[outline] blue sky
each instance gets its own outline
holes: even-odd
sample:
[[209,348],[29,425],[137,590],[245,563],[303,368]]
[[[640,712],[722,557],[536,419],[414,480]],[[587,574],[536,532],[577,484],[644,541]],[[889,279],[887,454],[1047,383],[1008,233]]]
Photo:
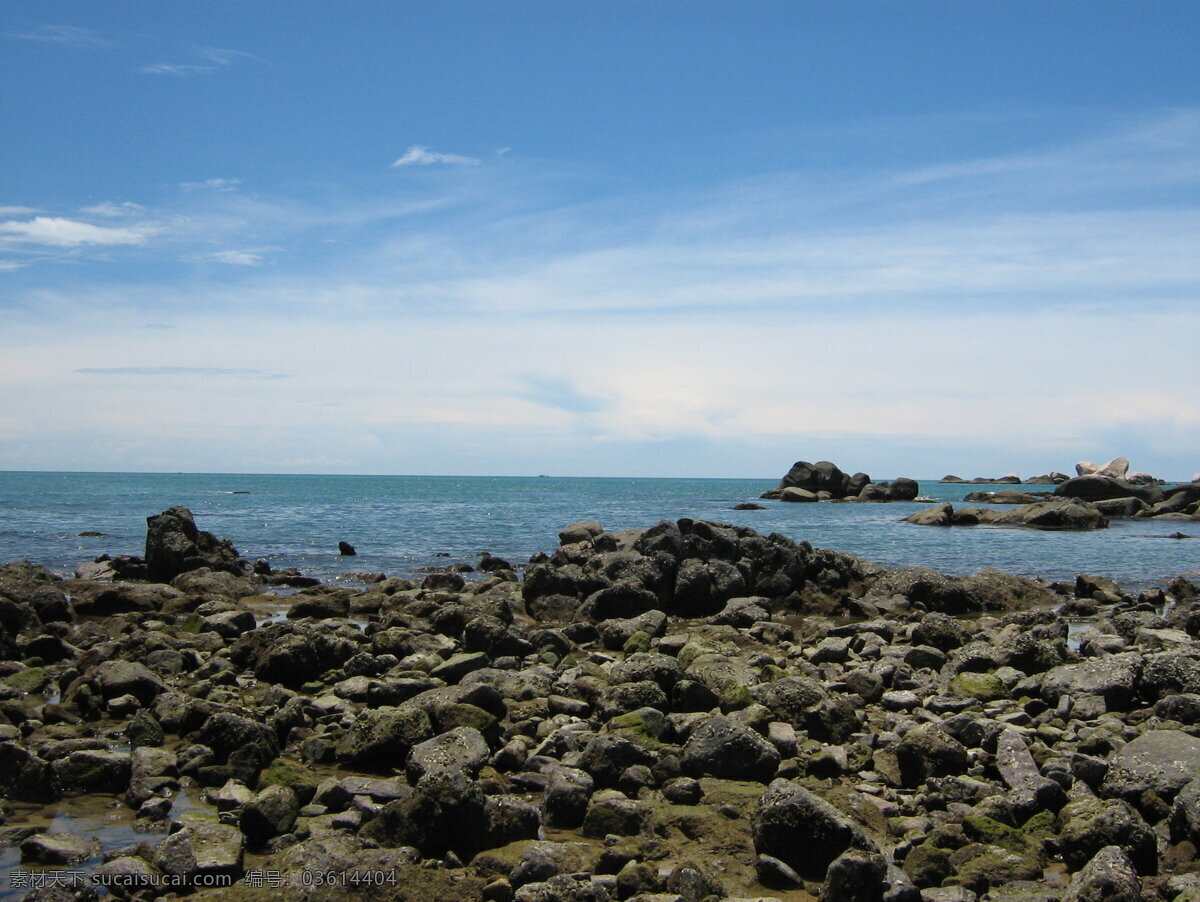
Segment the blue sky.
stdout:
[[732,476],[778,476],[798,457],[883,475],[1030,473],[1125,453],[1137,468],[1179,478],[1200,470],[1200,405],[1196,405],[1200,212],[1200,7],[1193,3],[1011,2],[836,3],[760,2],[46,3],[0,5],[0,469]]

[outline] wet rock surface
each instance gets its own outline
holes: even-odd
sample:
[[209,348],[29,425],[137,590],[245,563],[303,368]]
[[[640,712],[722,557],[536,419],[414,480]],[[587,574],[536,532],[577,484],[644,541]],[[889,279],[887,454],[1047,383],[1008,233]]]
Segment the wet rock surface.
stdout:
[[[0,851],[29,872],[74,866],[146,899],[188,892],[193,899],[658,900],[1176,899],[1200,886],[1200,607],[1195,586],[1183,577],[1136,595],[1099,576],[1051,586],[990,569],[964,578],[925,568],[885,569],[859,558],[744,528],[687,519],[615,534],[589,521],[563,528],[558,547],[534,557],[520,578],[506,561],[408,580],[373,578],[360,590],[312,584],[291,595],[274,594],[269,579],[175,508],[152,520],[146,561],[127,560],[105,579],[64,579],[27,563],[0,566],[0,789],[6,801]],[[59,802],[89,800],[126,834],[49,827]],[[287,618],[264,623],[264,604]]]

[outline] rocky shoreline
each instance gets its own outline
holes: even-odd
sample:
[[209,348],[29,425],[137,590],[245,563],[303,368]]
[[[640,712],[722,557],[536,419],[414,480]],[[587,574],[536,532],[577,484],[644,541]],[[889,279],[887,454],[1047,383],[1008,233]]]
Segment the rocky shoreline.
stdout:
[[[95,880],[121,898],[461,900],[698,902],[725,899],[925,901],[1115,899],[1200,900],[1200,602],[1196,586],[1182,576],[1134,596],[1100,576],[1051,585],[990,569],[959,578],[924,568],[886,569],[854,556],[722,524],[687,519],[614,534],[591,522],[564,528],[557,548],[518,566],[485,554],[468,581],[451,567],[415,582],[365,574],[362,589],[328,585],[242,558],[231,543],[199,530],[186,508],[149,518],[145,557],[98,560],[68,580],[26,562],[0,566],[0,844],[18,850],[25,877],[79,868],[83,883],[34,888],[25,899],[95,899]],[[95,837],[46,830],[65,797],[92,800],[140,839],[102,852]]]

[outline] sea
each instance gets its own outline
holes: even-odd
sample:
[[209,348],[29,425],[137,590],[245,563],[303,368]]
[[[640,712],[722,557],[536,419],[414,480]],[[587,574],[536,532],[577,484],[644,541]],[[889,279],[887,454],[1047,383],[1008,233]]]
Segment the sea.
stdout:
[[[1062,582],[1082,572],[1114,578],[1128,589],[1159,585],[1177,575],[1200,576],[1200,523],[1117,519],[1106,529],[1089,532],[1050,532],[1000,527],[920,527],[903,522],[903,517],[936,501],[958,502],[970,491],[1004,488],[920,481],[921,502],[791,504],[758,498],[779,479],[616,478],[109,473],[57,472],[0,472],[0,562],[28,560],[65,575],[99,555],[142,554],[148,517],[176,504],[192,510],[199,528],[230,540],[246,559],[268,559],[275,568],[293,567],[324,581],[352,580],[356,571],[410,577],[454,563],[474,564],[485,551],[519,565],[539,551],[554,549],[560,528],[579,520],[597,520],[610,532],[685,517],[748,526],[764,534],[776,532],[816,546],[854,553],[889,567],[926,566],[961,576],[988,566]],[[351,543],[357,556],[339,555],[339,541]],[[734,505],[752,500],[763,510],[734,510]],[[1177,532],[1194,533],[1198,538],[1170,539]]]

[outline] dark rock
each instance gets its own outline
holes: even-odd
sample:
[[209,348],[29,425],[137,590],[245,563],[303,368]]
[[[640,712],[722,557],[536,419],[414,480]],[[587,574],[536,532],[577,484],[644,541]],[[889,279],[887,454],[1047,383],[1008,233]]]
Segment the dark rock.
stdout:
[[393,767],[404,761],[413,747],[433,736],[433,728],[428,714],[419,708],[406,706],[402,707],[383,707],[362,712],[337,746],[337,756],[342,760],[363,766]]
[[850,477],[829,461],[820,461],[815,464],[804,461],[797,461],[779,483],[779,489],[784,490],[790,487],[795,487],[815,493],[824,491],[836,498],[843,498],[848,494]]
[[53,769],[59,785],[65,790],[81,792],[94,792],[116,794],[124,792],[129,783],[131,772],[130,756],[127,752],[102,750],[79,750],[53,762]]
[[1064,861],[1074,870],[1080,869],[1104,847],[1114,845],[1124,849],[1140,874],[1155,874],[1158,868],[1157,843],[1154,833],[1134,808],[1120,799],[1101,799],[1089,797],[1069,802],[1060,813],[1060,834],[1057,842]]
[[339,541],[338,546],[340,556],[356,556],[357,552],[353,545],[344,541]]
[[1200,739],[1178,730],[1149,730],[1125,745],[1109,759],[1109,767],[1102,789],[1103,795],[1119,797],[1134,803],[1147,789],[1170,801],[1191,780],[1200,774]]
[[236,880],[241,877],[243,858],[242,833],[235,827],[189,819],[182,828],[159,843],[154,852],[154,863],[166,874],[177,880],[203,885],[218,876],[227,876]]
[[872,852],[878,851],[859,826],[828,803],[802,787],[778,778],[765,791],[753,815],[752,828],[756,853],[777,858],[809,879],[821,879],[832,861],[851,848]]
[[276,784],[268,787],[255,795],[243,806],[240,818],[240,829],[251,843],[260,844],[270,839],[290,832],[295,824],[300,805],[295,792],[291,787]]
[[459,769],[474,777],[487,762],[490,755],[490,749],[484,736],[476,729],[464,726],[453,729],[413,746],[407,757],[406,771],[409,782],[414,785],[425,775],[441,769]]
[[829,865],[820,894],[820,902],[882,902],[886,882],[887,862],[881,854],[855,849],[850,849],[843,853]]
[[1131,862],[1123,849],[1114,844],[1103,848],[1075,875],[1062,898],[1063,902],[1142,902],[1141,882]]
[[1126,711],[1134,702],[1143,665],[1142,655],[1131,652],[1090,659],[1076,664],[1061,665],[1046,672],[1042,679],[1041,693],[1046,702],[1055,705],[1063,695],[1076,699],[1087,696],[1098,696],[1103,698],[1107,711]]
[[150,578],[158,582],[169,582],[181,573],[204,567],[236,573],[246,572],[249,565],[241,559],[233,545],[227,540],[218,539],[210,533],[197,530],[191,510],[177,505],[158,515],[147,518],[147,531],[145,560]]
[[962,774],[967,770],[969,759],[967,748],[948,734],[939,725],[928,723],[910,729],[895,746],[894,751],[899,767],[902,784],[906,787],[916,787],[932,777]]
[[1135,497],[1149,504],[1157,503],[1162,497],[1162,491],[1157,486],[1135,485],[1123,479],[1099,475],[1084,475],[1069,479],[1056,487],[1055,494],[1061,497],[1093,502],[1126,497]]
[[683,764],[685,770],[695,776],[706,775],[726,779],[768,782],[774,777],[780,761],[779,752],[769,741],[744,724],[725,716],[716,716],[703,723],[692,732],[684,749]]

